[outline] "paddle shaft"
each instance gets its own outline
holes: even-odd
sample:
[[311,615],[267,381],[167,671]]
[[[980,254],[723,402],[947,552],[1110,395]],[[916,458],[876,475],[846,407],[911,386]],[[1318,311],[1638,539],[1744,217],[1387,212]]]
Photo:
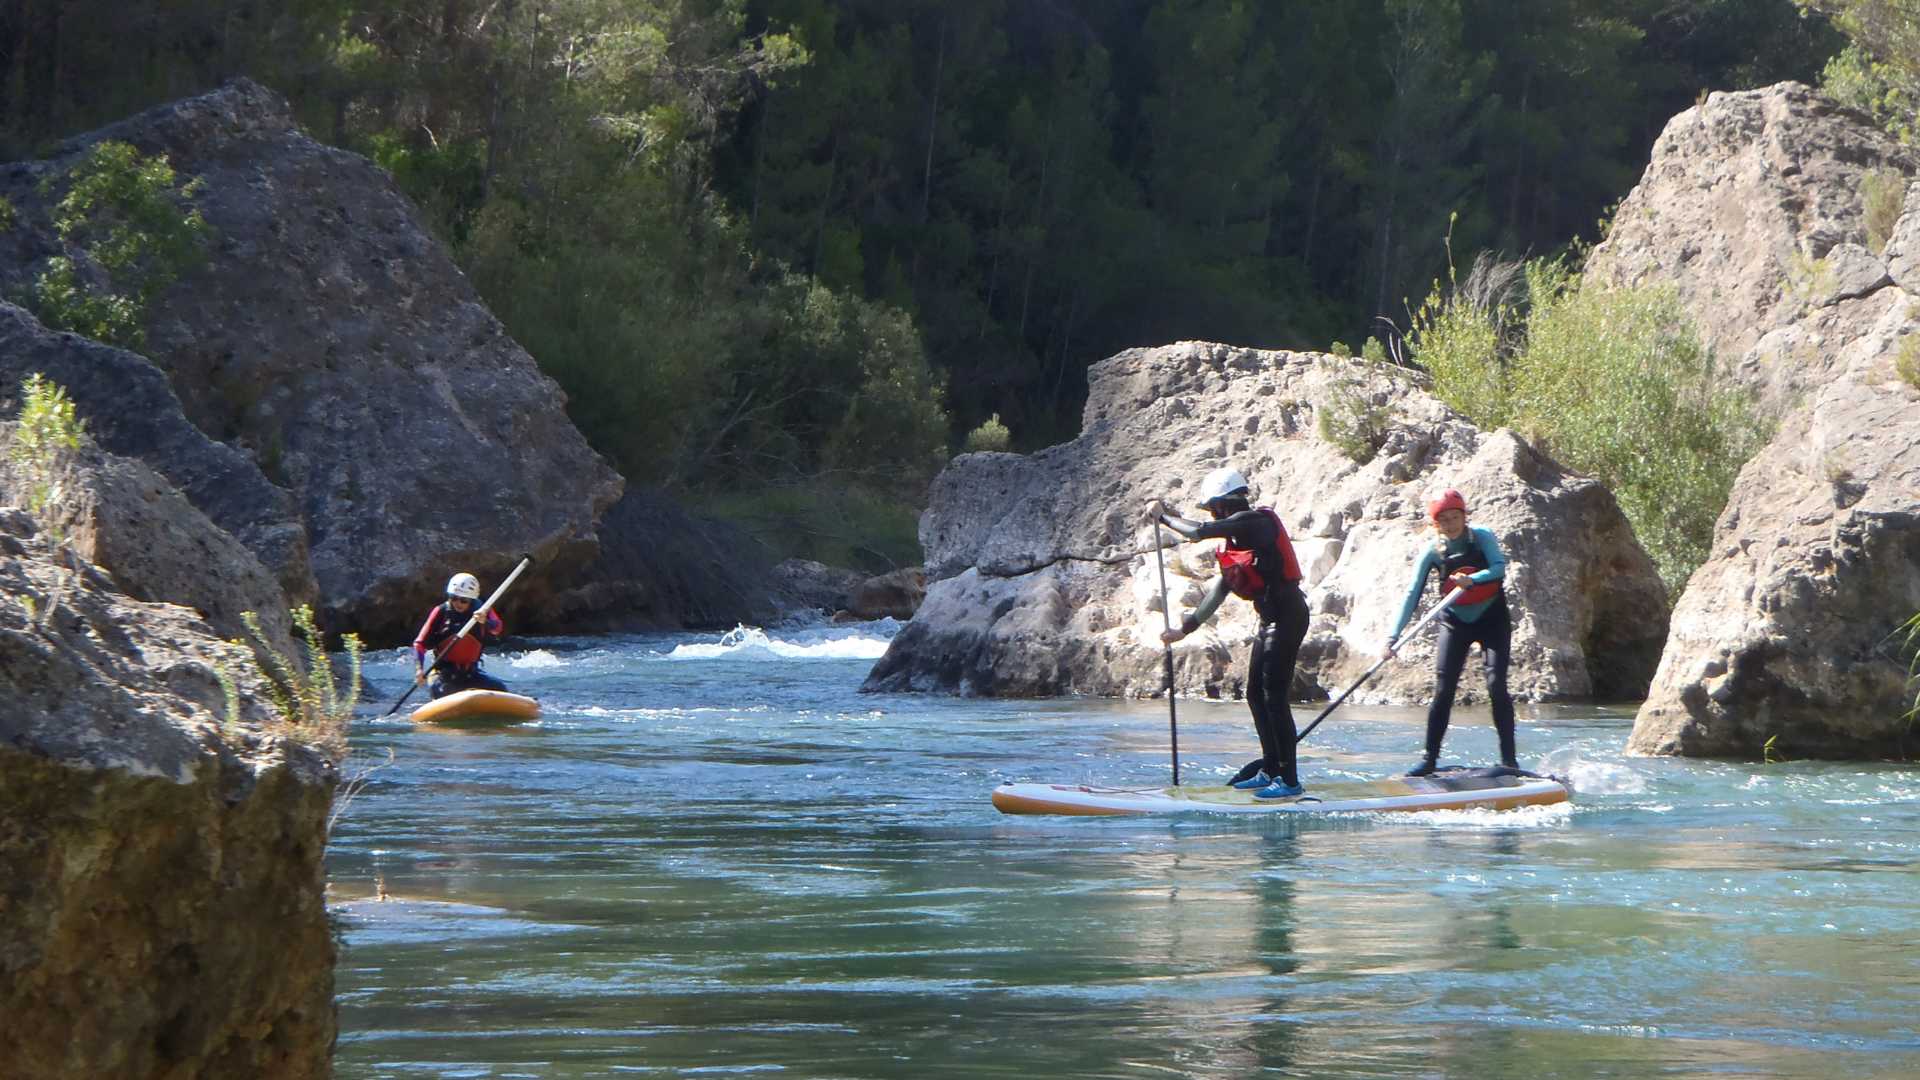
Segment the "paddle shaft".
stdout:
[[[531,555],[525,555],[516,567],[486,601],[476,609],[458,632],[433,651],[435,662],[470,632],[482,620],[522,572],[530,566],[533,560]],[[415,681],[383,716],[391,716],[407,701],[420,684]],[[427,670],[431,670],[432,665],[427,665]]]
[[[1363,673],[1355,682],[1329,703],[1311,723],[1296,736],[1296,743],[1303,740],[1343,702],[1392,657],[1385,654]],[[1423,616],[1397,640],[1409,640],[1462,596],[1465,590],[1453,589]]]
[[[1174,690],[1175,674],[1172,643],[1163,641],[1166,692],[1169,706],[1170,740],[1172,760],[1172,782],[1175,787],[1179,786],[1176,695]],[[1154,547],[1162,602],[1163,626],[1166,630],[1171,630],[1170,607],[1158,522],[1153,525],[1154,537]]]

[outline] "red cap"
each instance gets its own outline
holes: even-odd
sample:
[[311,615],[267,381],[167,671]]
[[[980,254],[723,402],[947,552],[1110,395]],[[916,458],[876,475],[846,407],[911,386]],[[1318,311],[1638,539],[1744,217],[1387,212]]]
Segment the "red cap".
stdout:
[[1450,488],[1428,497],[1427,510],[1430,519],[1437,520],[1439,514],[1448,509],[1457,509],[1463,513],[1467,511],[1466,501],[1461,493],[1457,490]]

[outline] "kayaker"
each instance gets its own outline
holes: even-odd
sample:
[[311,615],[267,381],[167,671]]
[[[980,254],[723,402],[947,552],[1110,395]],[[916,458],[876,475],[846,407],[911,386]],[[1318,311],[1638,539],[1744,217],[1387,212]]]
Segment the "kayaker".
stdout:
[[1416,610],[1429,573],[1438,572],[1441,597],[1456,589],[1467,590],[1441,617],[1436,648],[1436,681],[1428,714],[1424,758],[1406,776],[1424,776],[1434,773],[1458,685],[1471,645],[1481,645],[1485,680],[1499,742],[1500,764],[1507,768],[1518,768],[1515,746],[1515,713],[1507,682],[1511,650],[1511,619],[1503,588],[1506,559],[1492,530],[1468,524],[1467,502],[1459,491],[1446,488],[1427,499],[1428,516],[1437,538],[1422,553],[1386,651],[1389,656],[1396,655],[1401,633]]
[[1260,620],[1249,657],[1245,694],[1261,747],[1261,759],[1247,764],[1229,783],[1238,789],[1252,789],[1259,798],[1288,798],[1305,792],[1297,774],[1295,725],[1288,699],[1298,653],[1308,626],[1308,606],[1300,585],[1302,575],[1285,527],[1273,509],[1251,507],[1249,482],[1236,469],[1224,466],[1206,475],[1198,491],[1202,506],[1214,520],[1204,523],[1169,514],[1160,499],[1148,504],[1149,521],[1162,523],[1187,540],[1225,540],[1216,555],[1221,571],[1199,606],[1183,618],[1179,628],[1164,630],[1161,640],[1171,645],[1206,624],[1230,593],[1251,601]]
[[[504,624],[497,612],[490,609],[471,632],[449,646],[443,645],[467,624],[480,597],[480,582],[470,573],[456,573],[447,583],[445,600],[430,611],[413,645],[416,656],[416,684],[426,682],[434,700],[453,692],[471,689],[507,691],[506,685],[482,671],[482,655],[485,642],[498,642],[504,635]],[[425,660],[430,651],[440,654],[429,670]]]

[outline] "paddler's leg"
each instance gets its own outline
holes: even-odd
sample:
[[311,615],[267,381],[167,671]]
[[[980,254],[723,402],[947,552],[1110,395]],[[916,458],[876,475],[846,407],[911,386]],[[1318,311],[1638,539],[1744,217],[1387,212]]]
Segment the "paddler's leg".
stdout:
[[1265,664],[1260,684],[1267,720],[1267,731],[1262,733],[1263,753],[1270,735],[1278,754],[1269,757],[1268,769],[1277,782],[1256,792],[1262,799],[1296,796],[1303,792],[1297,769],[1297,729],[1290,707],[1289,698],[1298,652],[1307,630],[1308,613],[1304,595],[1298,588],[1278,589],[1276,619],[1262,624],[1256,639],[1256,649],[1264,645]]
[[1505,598],[1501,595],[1495,605],[1475,623],[1482,649],[1484,674],[1498,739],[1501,765],[1510,768],[1518,768],[1515,741],[1515,712],[1507,681],[1511,650],[1511,621]]
[[1409,777],[1429,775],[1435,770],[1445,734],[1448,729],[1451,709],[1469,649],[1474,642],[1475,635],[1470,624],[1455,624],[1450,612],[1441,618],[1436,653],[1436,678],[1433,697],[1428,711],[1425,751],[1422,763],[1408,772]]
[[466,689],[480,689],[501,692],[508,692],[508,687],[501,681],[488,675],[477,666],[464,680]]
[[[1283,757],[1276,740],[1268,697],[1266,691],[1270,666],[1270,624],[1263,623],[1256,632],[1251,647],[1245,690],[1246,700],[1260,744],[1261,752],[1261,772],[1269,783],[1278,776]],[[1250,784],[1260,779],[1259,774],[1243,782]]]

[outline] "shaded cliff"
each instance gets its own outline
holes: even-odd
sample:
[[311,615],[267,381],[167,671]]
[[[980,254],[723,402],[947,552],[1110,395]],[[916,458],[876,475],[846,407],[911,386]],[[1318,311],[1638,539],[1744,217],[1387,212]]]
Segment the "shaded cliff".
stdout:
[[11,1080],[117,1076],[326,1077],[337,1024],[331,995],[334,949],[322,897],[322,854],[335,770],[312,749],[278,733],[258,680],[239,673],[239,715],[229,720],[217,670],[244,673],[245,651],[221,641],[187,608],[134,601],[115,590],[102,570],[55,554],[23,512],[0,508],[0,691],[9,703],[0,713],[0,1013],[0,1070]]
[[[496,579],[526,550],[541,558],[518,594],[535,601],[553,577],[575,571],[595,553],[598,516],[621,494],[622,482],[567,420],[561,390],[505,332],[385,173],[364,158],[320,144],[296,128],[283,99],[252,82],[239,80],[217,91],[164,106],[73,141],[47,160],[0,169],[0,191],[18,210],[16,226],[0,242],[0,285],[19,290],[48,255],[73,252],[53,233],[43,181],[59,177],[99,140],[123,140],[205,183],[196,203],[213,232],[210,258],[159,296],[149,313],[145,356],[164,372],[189,421],[208,437],[241,450],[281,495],[282,505],[253,517],[299,524],[326,623],[382,641],[405,636],[454,568]],[[226,493],[174,478],[176,485],[294,587],[302,580],[298,557],[221,508]]]

